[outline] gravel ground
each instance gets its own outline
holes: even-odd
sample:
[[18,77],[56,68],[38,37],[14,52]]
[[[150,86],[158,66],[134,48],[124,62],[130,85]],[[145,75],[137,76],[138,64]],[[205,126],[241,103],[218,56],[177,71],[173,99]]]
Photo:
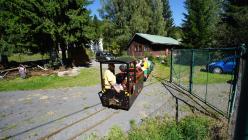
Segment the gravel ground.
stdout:
[[228,104],[229,98],[229,94],[231,90],[231,85],[227,83],[220,83],[216,84],[209,84],[207,88],[207,93],[206,90],[206,85],[194,85],[193,90],[193,92],[201,98],[207,101],[207,102],[215,107],[220,110],[226,113],[227,113]]
[[[84,109],[101,102],[97,94],[100,89],[100,85],[90,87],[79,87],[49,90],[20,91],[6,92],[0,92],[0,139],[2,138],[9,137],[15,139],[38,139],[75,121],[103,108],[100,104],[85,111]],[[171,97],[163,88],[160,83],[154,83],[144,88],[143,90],[129,111],[109,109],[106,109],[92,118],[70,128],[62,131],[62,132],[51,138],[56,139],[67,139],[80,132],[80,130],[87,128],[86,124],[89,125],[93,122],[105,117],[110,114],[119,111],[116,114],[102,124],[87,132],[87,134],[94,133],[100,136],[104,136],[113,125],[117,125],[126,130],[130,129],[129,122],[131,120],[135,120],[139,122],[146,117],[157,108],[164,104],[166,106],[171,106],[168,101]],[[173,115],[173,106],[167,109],[167,113]],[[168,103],[167,105],[163,103]]]
[[[53,132],[57,131],[58,133],[48,138],[51,139],[60,140],[73,138],[78,139],[83,139],[93,133],[101,137],[107,135],[109,129],[116,125],[126,131],[130,129],[129,121],[134,120],[138,123],[142,122],[143,119],[149,116],[160,115],[166,114],[168,116],[175,117],[176,111],[176,106],[175,99],[167,89],[159,82],[151,76],[145,84],[145,86],[129,111],[111,109],[102,107],[97,93],[101,90],[99,85],[88,87],[79,87],[44,90],[22,91],[0,92],[0,139],[7,138],[22,140],[23,139],[38,139],[43,138]],[[191,113],[191,109],[187,106],[183,102],[179,101],[179,107],[178,114],[180,118]],[[99,63],[93,62],[91,66],[99,67]],[[100,113],[97,113],[88,118],[86,117],[97,111]],[[79,122],[67,128],[67,126],[77,121]],[[87,129],[91,126],[95,126],[90,129]],[[83,122],[79,120],[84,118]],[[58,130],[62,128],[66,128],[59,131]],[[185,101],[190,102],[189,99]]]

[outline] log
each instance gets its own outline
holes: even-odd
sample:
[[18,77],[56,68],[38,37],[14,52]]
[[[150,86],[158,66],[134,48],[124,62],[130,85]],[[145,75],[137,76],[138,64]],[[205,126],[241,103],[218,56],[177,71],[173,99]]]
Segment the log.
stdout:
[[18,66],[17,68],[6,69],[1,71],[0,72],[1,73],[12,71],[18,70]]
[[37,65],[37,67],[41,69],[46,71],[47,70],[49,69],[44,68],[41,66]]

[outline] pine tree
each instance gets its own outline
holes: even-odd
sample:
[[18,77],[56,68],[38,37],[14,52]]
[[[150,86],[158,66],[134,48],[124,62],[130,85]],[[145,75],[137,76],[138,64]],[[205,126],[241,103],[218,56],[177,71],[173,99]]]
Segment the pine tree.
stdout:
[[187,14],[184,14],[185,18],[183,25],[184,36],[183,41],[184,45],[188,47],[201,48],[208,47],[212,47],[214,42],[214,36],[216,29],[216,24],[218,23],[219,17],[218,18],[219,10],[219,2],[218,4],[216,0],[196,0],[198,1],[192,0],[186,0],[185,2],[185,6],[187,10]]
[[162,35],[162,36],[166,34],[166,33],[168,31],[164,30],[169,28],[166,28],[166,22],[168,22],[164,19],[163,14],[163,2],[162,4],[161,0],[150,0],[150,4],[152,12],[151,15],[151,21],[149,26],[149,30],[148,33],[156,35]]
[[166,34],[164,35],[168,36],[172,36],[173,34],[173,27],[174,29],[173,25],[173,21],[172,14],[169,4],[169,1],[167,0],[162,0],[163,6],[163,16],[165,23],[165,28]]
[[90,20],[89,12],[86,8],[87,5],[90,4],[88,0],[59,0],[61,1],[33,0],[20,1],[18,0],[8,1],[0,0],[0,18],[1,22],[0,25],[1,33],[0,37],[1,45],[1,50],[10,50],[10,47],[5,46],[12,46],[13,50],[29,50],[35,52],[46,52],[49,50],[58,50],[58,47],[61,47],[63,60],[65,60],[65,53],[66,45],[84,46],[88,43],[92,36],[92,29],[90,26]]
[[216,35],[219,47],[234,47],[238,46],[243,43],[248,43],[248,35],[247,37],[248,31],[248,3],[244,1],[236,2],[238,1],[228,0],[230,1],[226,1],[223,5],[223,10],[222,19],[218,26],[218,34]]
[[[148,31],[150,22],[151,20],[151,9],[147,2],[150,0],[134,0],[136,1],[130,0],[101,0],[102,6],[100,13],[101,16],[104,20],[104,27],[106,27],[104,30],[104,46],[105,48],[109,48],[110,50],[114,49],[113,51],[116,53],[121,53],[122,50],[125,49],[126,45],[127,45],[129,40],[135,33],[140,32],[146,33]],[[105,26],[108,25],[110,26]]]

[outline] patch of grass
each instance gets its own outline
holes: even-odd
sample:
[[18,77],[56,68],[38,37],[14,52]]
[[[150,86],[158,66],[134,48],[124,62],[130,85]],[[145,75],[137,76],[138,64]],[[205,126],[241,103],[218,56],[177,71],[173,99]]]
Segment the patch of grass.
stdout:
[[170,67],[169,67],[164,64],[159,63],[159,61],[154,61],[155,63],[154,69],[152,73],[153,75],[162,79],[168,80],[169,79],[170,71]]
[[10,124],[6,126],[3,126],[5,127],[1,130],[4,131],[9,131],[11,129],[15,129],[17,126],[17,124]]
[[108,132],[108,136],[105,138],[108,140],[127,140],[127,136],[126,135],[122,130],[123,129],[121,129],[117,126],[113,126],[113,128],[110,128],[112,129]]
[[[225,83],[233,78],[231,74],[216,74],[208,72],[205,72],[200,69],[203,69],[203,66],[195,66],[193,70],[193,84],[204,84],[209,83],[207,84],[220,83]],[[176,81],[176,82],[180,82],[185,84],[189,83],[190,73],[190,66],[182,65],[175,64],[174,66],[173,64],[173,76]]]
[[191,108],[188,106],[184,104],[183,105],[179,105],[179,111],[182,112],[191,112]]
[[25,54],[14,54],[12,55],[8,58],[10,62],[11,61],[22,62],[31,61],[40,60],[47,59],[49,58],[48,54],[43,54],[45,55],[39,54],[29,54],[31,55]]
[[[144,140],[142,139],[149,140],[182,140],[186,139],[187,140],[199,140],[220,139],[225,139],[222,134],[221,136],[221,130],[216,131],[216,123],[217,121],[211,118],[203,116],[188,116],[180,120],[178,124],[174,121],[167,118],[151,118],[144,121],[139,127],[135,124],[134,123],[136,122],[132,122],[131,126],[131,130],[127,133],[123,133],[121,129],[117,127],[113,127],[106,138],[108,140],[122,139],[133,140]],[[224,129],[226,128],[221,128]]]
[[58,77],[57,75],[41,76],[36,76],[25,79],[17,78],[13,80],[2,80],[0,83],[0,91],[20,90],[27,90],[44,89],[63,88],[67,87],[84,86],[91,86],[100,83],[100,77],[99,79],[100,74],[98,69],[92,68],[86,68],[81,70],[80,74],[74,77],[68,77],[70,76],[62,77]]

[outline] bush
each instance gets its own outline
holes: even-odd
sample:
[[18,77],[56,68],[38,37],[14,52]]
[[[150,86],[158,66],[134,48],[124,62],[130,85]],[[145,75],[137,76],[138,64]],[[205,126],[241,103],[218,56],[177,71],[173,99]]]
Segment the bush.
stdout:
[[60,58],[56,58],[53,60],[49,60],[49,62],[43,66],[46,68],[50,68],[57,69],[59,68],[60,65],[61,67],[62,60]]
[[136,140],[166,140],[184,140],[182,139],[191,140],[203,140],[215,138],[221,139],[220,137],[212,136],[217,134],[211,132],[216,126],[213,125],[217,122],[212,119],[207,117],[201,116],[188,116],[183,119],[177,124],[175,121],[169,120],[166,118],[153,118],[147,119],[138,127],[135,123],[135,121],[130,121],[131,129],[128,133],[128,135],[125,134],[121,129],[117,127],[113,127],[110,132],[108,136],[106,138],[109,140],[121,139]]
[[210,138],[210,130],[211,124],[213,127],[213,123],[210,122],[213,121],[206,117],[202,117],[190,116],[192,117],[187,117],[183,119],[179,122],[179,126],[181,130],[184,137],[184,139],[187,139],[192,140],[190,139],[198,140],[202,140]]
[[122,130],[122,129],[117,126],[113,126],[115,127],[111,128],[110,132],[109,132],[107,137],[105,138],[108,140],[126,140],[127,138],[125,134]]

